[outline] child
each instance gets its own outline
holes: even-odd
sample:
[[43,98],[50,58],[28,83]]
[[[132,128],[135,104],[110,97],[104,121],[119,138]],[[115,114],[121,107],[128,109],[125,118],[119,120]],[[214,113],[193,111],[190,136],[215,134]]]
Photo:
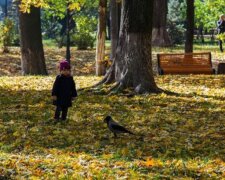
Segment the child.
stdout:
[[[221,15],[219,21],[217,21],[218,33],[219,34],[225,33],[225,15]],[[220,51],[223,52],[223,51],[222,42],[223,44],[222,40],[219,40]]]
[[61,74],[57,76],[53,86],[52,93],[53,100],[53,104],[56,105],[55,115],[54,118],[56,121],[57,122],[59,121],[61,112],[62,112],[61,119],[62,121],[66,120],[68,110],[69,109],[67,108],[72,106],[72,101],[76,96],[77,98],[77,92],[75,87],[75,83],[72,76],[71,75],[70,67],[69,63],[65,60],[62,60],[59,65],[60,73]]

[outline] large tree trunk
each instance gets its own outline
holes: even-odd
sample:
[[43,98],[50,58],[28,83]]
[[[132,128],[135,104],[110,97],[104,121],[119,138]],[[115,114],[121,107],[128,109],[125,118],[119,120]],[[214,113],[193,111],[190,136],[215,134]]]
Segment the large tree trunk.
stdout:
[[72,18],[72,16],[71,16],[69,7],[70,3],[67,3],[66,18],[66,59],[69,64],[70,64],[71,55],[70,48],[70,23],[72,22],[70,22]]
[[107,33],[106,37],[108,37],[105,39],[110,40],[111,40],[111,27],[110,16],[110,12],[107,11],[107,31],[106,35]]
[[113,60],[115,58],[116,50],[117,45],[119,37],[120,22],[121,14],[121,2],[119,2],[116,0],[111,0],[110,5],[110,14],[111,30],[111,52],[110,59]]
[[117,83],[117,88],[120,90],[127,88],[132,88],[135,92],[140,93],[159,92],[159,90],[155,83],[152,69],[151,56],[152,17],[153,4],[153,0],[124,0],[122,4],[122,19],[119,39],[117,47],[116,54],[113,64],[110,70],[104,80],[107,81],[107,77],[110,77],[112,71],[115,67],[115,80]]
[[43,47],[42,40],[41,29],[40,12],[40,8],[31,7],[30,13],[19,13],[20,28],[21,42],[21,51],[22,57],[21,61],[22,67],[22,74],[24,75],[28,74],[39,75],[47,75],[47,72],[45,62]]
[[186,36],[185,47],[185,51],[186,53],[190,53],[193,52],[193,46],[194,30],[194,0],[186,0],[187,6],[186,18],[187,24]]
[[106,70],[105,61],[104,63],[105,51],[105,47],[106,29],[106,16],[107,0],[99,0],[99,14],[98,31],[97,39],[96,54],[96,75],[100,76],[105,74]]
[[171,41],[169,37],[169,35],[166,29],[167,19],[167,12],[168,1],[166,0],[154,0],[153,20],[152,40],[152,44],[153,46],[157,46],[162,47],[169,46],[171,45]]

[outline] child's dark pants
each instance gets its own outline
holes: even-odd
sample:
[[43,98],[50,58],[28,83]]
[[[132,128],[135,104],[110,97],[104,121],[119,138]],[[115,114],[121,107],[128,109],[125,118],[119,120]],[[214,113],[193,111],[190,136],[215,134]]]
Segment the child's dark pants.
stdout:
[[68,109],[68,107],[65,107],[57,106],[55,112],[55,117],[53,117],[57,120],[61,119],[60,118],[60,113],[62,112],[61,120],[66,120]]

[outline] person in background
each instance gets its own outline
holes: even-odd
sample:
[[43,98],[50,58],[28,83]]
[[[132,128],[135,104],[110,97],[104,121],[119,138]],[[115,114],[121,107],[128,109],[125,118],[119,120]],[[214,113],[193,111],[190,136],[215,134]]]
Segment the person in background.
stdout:
[[[223,15],[225,14],[221,15],[219,20],[217,22],[218,34],[220,34],[225,33],[225,15]],[[223,42],[220,38],[219,43],[219,47],[221,52],[223,52],[223,43],[222,45]]]

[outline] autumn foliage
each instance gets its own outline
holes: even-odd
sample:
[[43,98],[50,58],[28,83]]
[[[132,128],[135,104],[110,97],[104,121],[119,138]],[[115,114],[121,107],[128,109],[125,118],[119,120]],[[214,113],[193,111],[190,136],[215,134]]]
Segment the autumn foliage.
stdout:
[[[156,82],[160,87],[174,93],[155,94],[129,97],[123,94],[113,95],[107,95],[107,88],[78,91],[79,95],[69,113],[69,121],[54,125],[53,120],[54,107],[51,103],[50,91],[55,76],[46,77],[30,76],[0,77],[0,177],[20,179],[127,179],[144,179],[148,178],[171,179],[175,178],[204,179],[221,179],[225,178],[224,167],[224,143],[225,89],[224,76],[168,76],[156,77]],[[136,136],[124,135],[115,140],[103,122],[103,118],[107,115],[112,115],[114,119],[118,121],[137,134]],[[91,86],[101,79],[93,76],[75,76],[78,89]]]

